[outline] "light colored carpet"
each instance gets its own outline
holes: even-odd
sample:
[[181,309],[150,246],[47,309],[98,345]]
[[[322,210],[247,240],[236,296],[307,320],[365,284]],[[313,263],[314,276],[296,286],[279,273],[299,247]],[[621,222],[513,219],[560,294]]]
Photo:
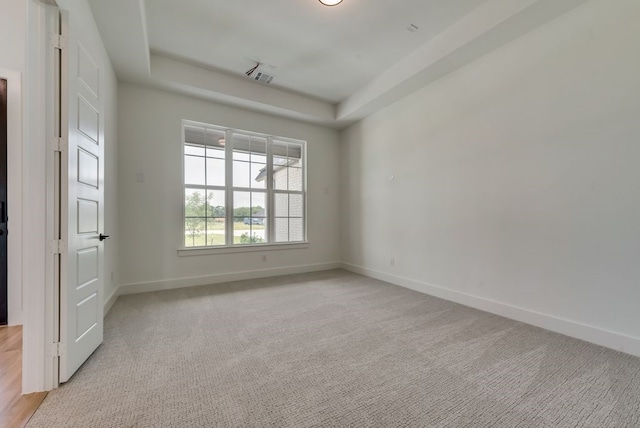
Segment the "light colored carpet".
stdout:
[[27,427],[307,427],[311,426],[450,427],[640,427],[640,359],[570,338],[343,271],[326,272],[120,297],[105,321],[105,342],[68,384],[50,393]]

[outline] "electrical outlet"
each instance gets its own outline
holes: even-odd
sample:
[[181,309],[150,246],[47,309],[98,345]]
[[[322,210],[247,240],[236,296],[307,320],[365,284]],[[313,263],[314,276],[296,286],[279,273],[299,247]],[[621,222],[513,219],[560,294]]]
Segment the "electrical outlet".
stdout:
[[393,259],[390,259],[390,264],[391,266],[395,266],[395,259],[391,258]]
[[267,259],[266,255],[262,255],[261,260],[262,262],[266,262],[267,260]]

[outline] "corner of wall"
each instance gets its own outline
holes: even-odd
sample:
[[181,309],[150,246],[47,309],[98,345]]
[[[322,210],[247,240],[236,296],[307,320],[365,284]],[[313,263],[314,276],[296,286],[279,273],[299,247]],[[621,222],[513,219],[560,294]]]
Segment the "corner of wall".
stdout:
[[110,311],[120,295],[120,285],[116,285],[114,289],[110,295],[105,297],[104,306],[104,317],[106,317],[109,312]]

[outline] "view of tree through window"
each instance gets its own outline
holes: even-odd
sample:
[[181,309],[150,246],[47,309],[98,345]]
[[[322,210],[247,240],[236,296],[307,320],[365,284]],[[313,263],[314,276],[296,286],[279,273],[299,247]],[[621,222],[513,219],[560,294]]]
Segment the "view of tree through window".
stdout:
[[305,141],[294,140],[184,121],[183,125],[184,145],[184,247],[202,247],[294,242],[305,241]]

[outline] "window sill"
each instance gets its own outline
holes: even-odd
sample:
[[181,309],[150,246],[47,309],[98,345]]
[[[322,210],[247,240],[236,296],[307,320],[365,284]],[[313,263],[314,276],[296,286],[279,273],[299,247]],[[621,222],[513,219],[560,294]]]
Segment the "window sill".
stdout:
[[230,247],[182,247],[177,250],[179,257],[227,254],[272,251],[306,249],[310,247],[310,242],[297,242],[295,243],[265,244],[257,245],[246,245]]

